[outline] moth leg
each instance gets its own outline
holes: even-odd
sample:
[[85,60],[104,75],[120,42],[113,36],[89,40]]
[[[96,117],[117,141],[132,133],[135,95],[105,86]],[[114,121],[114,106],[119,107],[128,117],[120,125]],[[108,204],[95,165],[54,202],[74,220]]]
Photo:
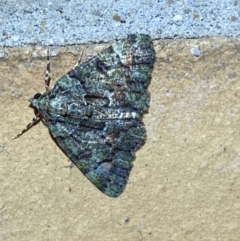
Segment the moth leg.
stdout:
[[74,68],[81,64],[82,58],[84,51],[82,51],[75,66],[74,67]]
[[51,82],[50,67],[50,63],[49,52],[49,48],[47,51],[47,64],[46,68],[45,81],[45,86],[47,92],[49,90],[50,80]]
[[70,159],[71,163],[67,166],[64,167],[67,168],[72,169],[75,165]]

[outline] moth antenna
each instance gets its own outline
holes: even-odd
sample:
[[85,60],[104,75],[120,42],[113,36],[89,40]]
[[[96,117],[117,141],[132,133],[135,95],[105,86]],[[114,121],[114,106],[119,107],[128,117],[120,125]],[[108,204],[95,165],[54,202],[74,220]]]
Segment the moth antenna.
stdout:
[[11,139],[13,140],[18,138],[19,137],[33,126],[40,118],[39,114],[37,114],[27,126],[19,133],[14,137]]
[[51,81],[50,66],[50,59],[49,54],[50,52],[48,48],[47,53],[47,64],[46,68],[45,81],[45,87],[47,92],[49,89],[50,81]]

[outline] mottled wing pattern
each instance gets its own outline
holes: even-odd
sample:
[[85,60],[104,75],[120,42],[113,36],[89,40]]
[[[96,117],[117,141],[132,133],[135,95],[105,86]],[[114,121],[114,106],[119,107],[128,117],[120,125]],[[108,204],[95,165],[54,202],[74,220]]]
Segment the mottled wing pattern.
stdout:
[[119,196],[123,191],[128,179],[134,160],[136,150],[140,148],[146,139],[146,134],[142,119],[143,113],[148,109],[149,103],[149,94],[147,89],[150,81],[155,58],[155,54],[152,41],[148,35],[137,34],[128,36],[126,39],[117,41],[111,46],[96,56],[84,63],[76,67],[58,80],[54,87],[39,98],[32,100],[32,104],[39,112],[44,119],[53,137],[63,150],[89,180],[99,189],[108,196],[115,197]]

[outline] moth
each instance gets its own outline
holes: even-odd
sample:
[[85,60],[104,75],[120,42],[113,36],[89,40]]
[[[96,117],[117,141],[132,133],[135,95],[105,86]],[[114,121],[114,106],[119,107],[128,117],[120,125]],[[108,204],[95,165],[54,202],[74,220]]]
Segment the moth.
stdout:
[[[92,183],[105,194],[111,197],[118,197],[123,191],[127,183],[129,175],[131,171],[135,157],[135,153],[144,143],[146,139],[146,131],[142,119],[144,113],[148,110],[150,98],[148,89],[155,60],[155,53],[152,40],[149,35],[139,34],[133,34],[122,40],[115,41],[112,45],[97,55],[85,62],[76,66],[71,70],[60,78],[52,88],[49,87],[51,75],[47,74],[45,79],[46,91],[42,94],[38,93],[30,100],[31,106],[35,109],[36,115],[24,130],[15,137],[17,138],[27,130],[37,121],[42,120],[47,126],[52,137],[63,151],[88,179]],[[49,54],[47,70],[50,70]]]

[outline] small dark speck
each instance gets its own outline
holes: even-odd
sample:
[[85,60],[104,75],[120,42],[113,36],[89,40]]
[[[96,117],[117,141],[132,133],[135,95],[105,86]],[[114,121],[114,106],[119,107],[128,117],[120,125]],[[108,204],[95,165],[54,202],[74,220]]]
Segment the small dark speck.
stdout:
[[22,97],[22,94],[21,93],[17,91],[13,91],[12,93],[12,97],[16,99],[18,99]]
[[112,17],[114,18],[112,19],[118,22],[125,23],[126,21],[121,18],[118,14],[116,14]]
[[130,219],[128,216],[127,218],[125,218],[124,222],[125,224],[129,223]]
[[193,19],[199,19],[200,18],[199,14],[195,13],[193,17]]
[[7,32],[4,30],[2,32],[3,37],[4,36],[8,36]]
[[232,79],[237,78],[237,76],[236,72],[232,72],[234,73],[229,73],[228,76],[228,78]]

